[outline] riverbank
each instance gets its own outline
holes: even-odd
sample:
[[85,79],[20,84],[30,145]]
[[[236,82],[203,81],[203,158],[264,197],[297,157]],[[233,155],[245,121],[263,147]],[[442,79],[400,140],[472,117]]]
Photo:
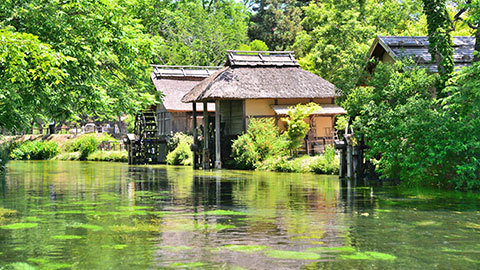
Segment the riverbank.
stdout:
[[[120,150],[120,141],[106,134],[98,134],[92,133],[83,135],[63,134],[9,136],[0,138],[0,166],[4,166],[8,159],[15,160],[79,160],[128,162],[128,153],[124,150]],[[114,144],[119,146],[114,151],[101,145],[106,142],[110,145]]]

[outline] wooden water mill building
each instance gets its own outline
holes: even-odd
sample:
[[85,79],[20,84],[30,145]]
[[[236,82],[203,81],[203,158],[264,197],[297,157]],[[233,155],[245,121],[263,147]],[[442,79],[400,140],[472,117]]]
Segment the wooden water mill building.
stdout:
[[[215,104],[215,123],[208,122],[208,117],[204,117],[203,127],[208,127],[206,139],[214,136],[213,140],[204,139],[203,148],[201,152],[203,168],[208,169],[212,161],[210,157],[215,155],[214,164],[215,168],[221,168],[222,162],[229,158],[232,140],[247,130],[249,119],[266,117],[275,118],[280,129],[285,129],[285,124],[279,119],[286,114],[289,107],[310,102],[316,102],[323,108],[316,112],[307,120],[311,127],[306,140],[306,150],[308,154],[324,150],[323,146],[328,143],[332,144],[334,135],[334,119],[335,115],[346,113],[344,109],[335,104],[335,99],[337,95],[336,87],[331,83],[312,73],[301,69],[292,52],[282,52],[268,51],[264,52],[248,51],[227,51],[227,58],[225,66],[195,86],[183,96],[182,102],[192,103],[193,119],[195,121],[196,108],[198,103],[203,103],[203,115],[207,113],[209,104]],[[198,146],[197,136],[193,135],[195,139],[194,145]],[[197,123],[193,123],[194,128]]]
[[[126,143],[129,153],[129,164],[155,164],[164,162],[168,137],[177,132],[182,132],[187,133],[191,132],[193,123],[193,110],[191,104],[181,103],[181,98],[194,87],[221,68],[222,67],[194,66],[176,66],[152,65],[151,80],[157,91],[163,93],[162,102],[155,106],[144,111],[140,114],[136,116],[135,127],[135,134],[130,134],[127,136]],[[213,117],[215,109],[214,103],[207,106],[207,117]],[[199,103],[196,110],[203,113],[203,107]],[[202,120],[203,114],[196,117]]]

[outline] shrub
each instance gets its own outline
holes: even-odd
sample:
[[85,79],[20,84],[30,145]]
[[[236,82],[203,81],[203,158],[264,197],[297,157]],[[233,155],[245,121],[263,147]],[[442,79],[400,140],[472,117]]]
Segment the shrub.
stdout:
[[116,140],[107,134],[102,134],[102,136],[98,136],[95,134],[88,134],[80,136],[71,142],[65,145],[65,150],[68,152],[80,152],[80,160],[86,160],[89,155],[97,150],[102,141],[114,141]]
[[193,144],[193,137],[182,132],[178,132],[174,134],[173,135],[168,141],[167,144],[167,148],[168,152],[170,152],[174,150],[178,146],[181,141],[189,141],[191,140],[190,144]]
[[309,124],[303,121],[308,117],[314,112],[321,108],[318,104],[314,103],[310,103],[305,105],[299,104],[294,107],[289,109],[287,113],[289,117],[281,119],[286,122],[288,126],[288,128],[285,134],[288,139],[288,148],[293,151],[295,151],[301,146],[306,135],[310,128]]
[[261,118],[259,119],[250,119],[247,133],[240,136],[235,140],[233,141],[232,150],[232,156],[236,168],[241,169],[254,169],[262,162],[270,157],[277,156],[285,156],[287,153],[287,142],[284,137],[279,135],[279,130],[275,123],[275,120],[271,118]]
[[288,172],[305,173],[310,172],[310,164],[314,158],[309,156],[304,156],[297,158],[293,158],[285,156],[281,156],[279,157],[271,157],[264,161],[258,168],[261,170],[265,170],[281,172]]
[[193,161],[193,153],[190,148],[193,143],[193,137],[186,135],[182,133],[178,135],[178,133],[173,136],[175,140],[176,147],[168,154],[166,158],[167,164],[172,165],[192,165]]
[[10,158],[14,160],[45,160],[50,159],[56,156],[59,152],[58,143],[51,141],[26,141],[28,142],[18,143],[11,146]]
[[257,147],[252,138],[249,134],[243,134],[233,141],[232,149],[232,153],[231,155],[234,161],[235,167],[239,169],[256,169],[257,164],[260,160],[260,155],[258,152]]
[[310,167],[311,171],[317,174],[332,174],[330,175],[338,174],[339,170],[339,160],[334,157],[331,161],[327,156],[323,155],[324,156],[318,156],[310,165]]

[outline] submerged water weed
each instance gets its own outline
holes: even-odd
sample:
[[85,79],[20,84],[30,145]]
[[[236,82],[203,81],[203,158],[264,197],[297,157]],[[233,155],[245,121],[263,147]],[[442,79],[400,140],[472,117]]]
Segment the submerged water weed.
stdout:
[[357,252],[353,254],[349,255],[341,255],[340,258],[343,259],[362,260],[394,260],[397,258],[396,256],[384,253],[371,251],[367,251],[365,252]]
[[84,237],[77,235],[54,235],[56,236],[52,236],[52,239],[69,240],[77,239],[81,239]]
[[12,224],[0,226],[0,228],[4,229],[13,230],[20,229],[24,229],[33,228],[38,226],[38,223],[14,223]]
[[137,224],[132,226],[124,225],[113,225],[108,228],[114,232],[125,233],[144,232],[159,232],[159,226],[157,225],[149,224],[145,224],[141,223],[143,224]]
[[264,250],[269,248],[268,246],[260,245],[235,245],[231,244],[233,245],[226,245],[220,248],[221,249],[226,249],[232,251],[242,252],[247,253],[252,253]]
[[168,250],[170,251],[177,252],[182,251],[189,250],[193,249],[193,247],[185,246],[162,246],[159,248]]
[[356,251],[356,249],[352,247],[346,246],[342,247],[321,247],[307,248],[306,251],[311,252],[339,252],[352,253]]
[[442,223],[431,220],[427,220],[423,221],[415,222],[415,225],[418,226],[440,226]]
[[204,268],[206,265],[206,263],[200,262],[191,262],[189,263],[174,263],[170,264],[171,267],[180,268],[196,268],[200,267]]
[[33,270],[37,269],[37,268],[27,263],[23,262],[16,262],[7,265],[6,269],[13,270]]
[[266,250],[264,254],[269,257],[275,258],[278,259],[286,259],[307,260],[317,260],[321,258],[320,254],[309,252],[300,252],[294,251],[274,250]]
[[69,225],[69,227],[76,228],[81,228],[94,231],[100,231],[104,229],[102,226],[95,225],[91,224],[82,224],[81,223],[77,224]]
[[16,210],[7,209],[3,208],[0,208],[0,224],[6,223],[8,219],[14,216],[18,213]]
[[43,219],[38,217],[32,216],[28,216],[30,217],[26,217],[22,220],[26,221],[31,222],[39,222],[43,221]]
[[117,244],[115,245],[103,245],[100,247],[105,248],[119,250],[121,250],[127,247],[129,245],[123,244]]
[[465,223],[465,227],[469,228],[474,229],[480,230],[480,224],[470,222],[466,222],[468,223]]
[[195,213],[195,215],[208,215],[225,216],[231,216],[244,215],[248,215],[247,213],[234,211],[228,210],[224,210],[218,209],[220,210],[215,210],[207,211],[203,212]]

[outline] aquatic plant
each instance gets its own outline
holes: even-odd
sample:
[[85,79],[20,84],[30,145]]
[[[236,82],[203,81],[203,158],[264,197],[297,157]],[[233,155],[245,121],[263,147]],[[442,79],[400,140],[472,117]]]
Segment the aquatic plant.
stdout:
[[346,255],[341,255],[340,257],[341,259],[360,260],[394,260],[397,258],[396,256],[384,253],[371,251],[367,251],[365,252],[355,252],[354,254]]
[[125,233],[144,232],[156,232],[160,231],[158,225],[149,224],[145,224],[141,223],[142,224],[137,224],[133,226],[123,225],[114,225],[109,227],[110,230],[114,232]]
[[15,230],[20,229],[24,229],[33,228],[38,226],[38,223],[15,223],[11,224],[0,226],[1,229]]
[[81,228],[94,231],[100,231],[104,229],[102,226],[95,225],[91,224],[72,224],[74,225],[69,225],[69,227],[77,228]]
[[193,247],[185,246],[162,246],[159,248],[164,249],[174,252],[177,252],[186,250],[190,250],[194,248]]
[[232,244],[230,245],[226,245],[221,248],[226,249],[233,251],[248,253],[251,253],[261,251],[269,248],[268,246],[260,245],[236,245]]
[[84,237],[77,235],[55,235],[51,237],[53,238],[51,239],[71,240],[76,239],[81,239]]
[[191,262],[189,263],[174,263],[170,264],[171,267],[180,268],[193,268],[202,267],[202,268],[206,266],[206,263],[200,262]]
[[279,259],[286,259],[307,260],[317,260],[321,258],[320,254],[309,252],[288,251],[282,250],[268,250],[264,252],[266,256]]
[[347,246],[343,246],[345,247],[321,247],[307,248],[306,251],[311,252],[355,252],[356,250],[355,248]]

